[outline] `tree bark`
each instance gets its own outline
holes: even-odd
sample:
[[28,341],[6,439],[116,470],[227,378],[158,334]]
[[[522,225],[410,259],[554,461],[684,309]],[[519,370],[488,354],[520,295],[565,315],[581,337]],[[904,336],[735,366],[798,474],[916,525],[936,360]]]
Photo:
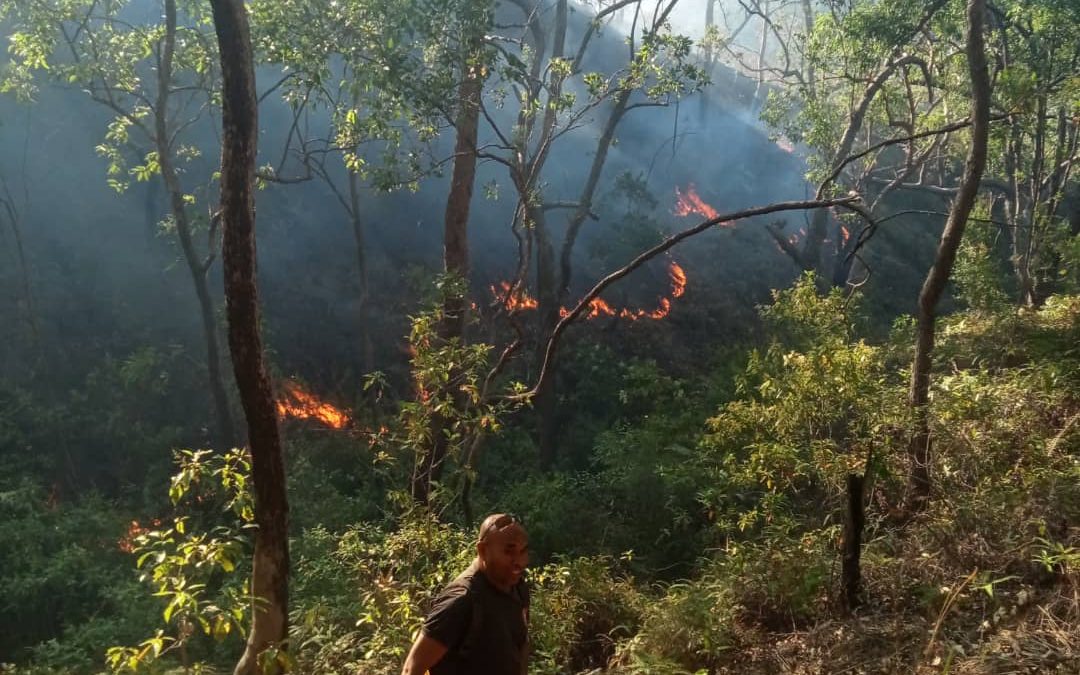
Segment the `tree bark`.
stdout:
[[361,372],[368,373],[374,369],[373,344],[368,320],[369,314],[370,293],[369,272],[367,257],[367,247],[363,221],[360,215],[360,192],[359,177],[350,170],[348,177],[349,199],[349,215],[355,241],[359,287],[356,315],[360,332]]
[[42,346],[32,290],[30,270],[23,242],[19,215],[12,197],[8,190],[6,181],[0,178],[0,185],[3,189],[3,195],[0,195],[0,215],[5,215],[13,237],[18,265],[19,284],[22,297],[21,303],[25,310],[25,316],[31,335],[35,351],[40,351]]
[[[556,269],[554,245],[542,209],[527,207],[531,213],[530,218],[536,235],[537,267],[538,334],[542,338],[537,347],[536,357],[537,369],[541,367],[545,355],[543,337],[551,334],[559,320],[560,298]],[[547,470],[553,466],[557,457],[557,395],[554,366],[551,375],[539,389],[534,402],[538,426],[538,456],[540,468]]]
[[864,508],[864,491],[865,475],[849,474],[847,478],[847,495],[848,499],[847,512],[844,527],[842,563],[842,576],[846,609],[850,611],[861,605],[861,545],[865,519]]
[[944,228],[934,262],[919,294],[915,351],[908,401],[914,416],[914,431],[909,448],[909,483],[910,493],[909,510],[918,511],[925,507],[931,491],[930,461],[932,440],[929,428],[928,405],[932,353],[935,339],[936,309],[950,275],[969,215],[974,205],[986,163],[989,124],[990,87],[983,38],[983,22],[986,9],[985,0],[968,0],[966,49],[972,86],[972,139],[963,179]]
[[254,505],[256,529],[252,573],[252,625],[244,652],[234,670],[235,675],[251,675],[282,670],[276,663],[260,664],[259,658],[269,647],[284,647],[288,626],[288,576],[289,572],[288,507],[282,446],[272,390],[263,359],[256,277],[256,258],[254,184],[258,127],[254,64],[246,10],[242,0],[211,0],[221,60],[223,121],[220,208],[223,230],[223,256],[229,344],[235,375],[247,424],[255,496]]
[[[444,219],[444,267],[446,274],[468,282],[468,222],[475,180],[481,92],[485,78],[482,64],[478,62],[482,47],[482,27],[469,38],[459,91],[459,108],[457,112],[455,154],[450,189]],[[433,413],[430,425],[430,445],[417,460],[411,482],[411,495],[416,503],[427,506],[430,501],[432,487],[440,478],[449,449],[449,440],[445,432],[451,421],[446,416]],[[449,291],[444,298],[442,319],[437,328],[438,338],[443,341],[463,338],[467,302],[464,294]]]
[[176,0],[165,0],[165,31],[157,83],[157,98],[154,113],[154,135],[160,171],[168,196],[177,236],[185,262],[191,275],[199,305],[206,349],[209,385],[214,406],[217,430],[216,439],[224,452],[236,445],[233,422],[223,377],[214,303],[207,280],[208,266],[196,250],[178,173],[173,161],[167,121],[177,23]]

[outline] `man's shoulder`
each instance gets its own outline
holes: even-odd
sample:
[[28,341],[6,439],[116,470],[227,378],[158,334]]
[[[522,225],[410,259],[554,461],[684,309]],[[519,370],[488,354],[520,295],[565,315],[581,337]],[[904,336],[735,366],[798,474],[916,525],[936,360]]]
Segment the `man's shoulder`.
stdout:
[[452,591],[458,594],[467,593],[475,589],[483,576],[480,572],[478,567],[474,562],[445,587],[444,592],[448,592]]
[[477,571],[474,566],[470,566],[440,590],[433,599],[433,609],[450,605],[458,606],[472,602],[478,594]]

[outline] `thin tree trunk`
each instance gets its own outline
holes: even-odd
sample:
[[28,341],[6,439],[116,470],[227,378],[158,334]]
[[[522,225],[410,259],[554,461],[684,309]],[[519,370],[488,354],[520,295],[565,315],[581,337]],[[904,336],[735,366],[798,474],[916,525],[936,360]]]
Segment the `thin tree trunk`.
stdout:
[[[847,159],[862,128],[868,109],[878,93],[885,84],[899,68],[918,60],[916,56],[907,56],[890,60],[866,88],[859,103],[851,113],[848,124],[830,164],[834,171]],[[822,209],[813,214],[801,254],[797,261],[805,271],[816,271],[820,268],[822,248],[828,233],[829,211]],[[825,196],[819,193],[818,198]]]
[[176,168],[173,163],[172,150],[169,140],[167,120],[177,22],[176,0],[165,0],[166,27],[159,71],[157,97],[154,113],[155,129],[155,141],[161,175],[169,198],[171,212],[184,259],[191,275],[199,305],[206,348],[209,385],[214,406],[217,430],[216,439],[223,452],[235,446],[234,429],[222,372],[214,304],[207,282],[208,268],[195,248],[183,193]]
[[911,497],[909,509],[915,511],[923,509],[929,498],[931,487],[930,465],[932,441],[929,428],[928,405],[931,366],[935,337],[936,308],[950,275],[969,215],[974,205],[987,157],[990,87],[983,41],[983,24],[986,6],[984,0],[968,0],[967,9],[968,28],[966,49],[972,86],[972,139],[963,179],[944,228],[933,265],[929,272],[919,295],[915,351],[909,395],[909,402],[914,415],[914,431],[909,448],[910,473],[909,478]]
[[265,367],[260,330],[256,272],[254,181],[257,149],[258,117],[253,56],[246,10],[242,0],[211,0],[222,69],[222,117],[221,206],[225,290],[229,342],[234,372],[246,418],[251,457],[256,529],[252,573],[252,624],[244,652],[234,670],[235,675],[251,675],[282,670],[277,663],[259,664],[259,656],[270,647],[282,647],[288,631],[288,581],[289,569],[288,506],[282,444],[270,381]]
[[354,237],[358,269],[359,291],[356,314],[360,331],[361,369],[363,373],[370,373],[374,368],[373,346],[369,321],[370,287],[366,240],[363,221],[360,216],[359,177],[351,170],[348,176],[349,198],[349,215]]
[[[455,154],[451,183],[444,219],[444,267],[447,274],[468,282],[468,251],[467,228],[475,179],[477,156],[477,141],[480,111],[480,98],[485,77],[480,65],[474,61],[480,55],[482,34],[474,33],[469,39],[459,92],[459,108],[457,112]],[[418,459],[411,481],[411,494],[415,502],[424,506],[429,505],[433,483],[438,482],[449,450],[449,440],[445,432],[450,421],[445,415],[433,414],[430,426],[430,445]],[[437,329],[439,340],[463,339],[465,313],[468,305],[464,295],[451,292],[444,297],[443,316]]]
[[[537,263],[538,336],[550,336],[559,320],[560,305],[554,245],[541,208],[530,208],[530,216],[536,236]],[[539,464],[542,469],[550,469],[557,459],[557,396],[555,371],[551,370],[552,376],[547,379],[537,392],[534,402],[538,426]],[[537,345],[536,362],[539,368],[545,356],[543,340]]]
[[[804,76],[809,100],[814,100],[816,96],[816,73],[813,59],[804,58],[805,72]],[[810,0],[802,0],[802,6],[806,39],[809,40],[813,30],[815,20],[814,15],[814,11]]]
[[[705,45],[704,56],[704,67],[706,75],[711,77],[714,67],[714,48],[711,40]],[[716,0],[706,0],[705,21],[705,26],[706,36],[715,24],[715,4]]]
[[850,611],[856,609],[861,603],[861,545],[865,519],[864,508],[864,491],[865,475],[849,474],[847,478],[847,494],[848,500],[847,511],[844,527],[842,563],[842,575],[846,608]]
[[762,29],[757,57],[757,83],[754,95],[754,103],[755,109],[759,109],[762,105],[760,100],[765,79],[766,57],[769,28],[769,21],[766,17],[768,14],[768,2],[762,2],[763,6]]
[[19,283],[22,293],[22,301],[25,307],[27,323],[30,330],[35,350],[40,350],[42,346],[33,297],[29,265],[26,256],[19,219],[19,215],[5,181],[0,177],[0,184],[3,188],[5,194],[0,197],[0,204],[6,217],[13,237],[18,263]]

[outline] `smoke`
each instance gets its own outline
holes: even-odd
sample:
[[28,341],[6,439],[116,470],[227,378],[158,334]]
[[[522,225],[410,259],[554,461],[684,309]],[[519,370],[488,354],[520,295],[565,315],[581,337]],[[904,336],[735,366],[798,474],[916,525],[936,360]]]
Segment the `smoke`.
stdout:
[[[190,282],[172,238],[158,227],[168,209],[157,182],[135,183],[122,195],[106,186],[105,161],[94,154],[111,116],[81,92],[45,87],[31,112],[6,100],[0,103],[0,169],[18,191],[25,189],[30,197],[22,215],[38,306],[53,352],[88,355],[129,350],[140,343],[184,343],[195,361],[201,360],[198,319]],[[418,192],[362,192],[362,207],[374,304],[369,326],[356,323],[357,281],[355,244],[348,218],[330,189],[321,181],[267,187],[258,197],[259,274],[270,345],[284,368],[331,381],[355,370],[356,345],[365,330],[376,335],[378,361],[401,360],[400,341],[426,283],[440,266],[442,219],[449,185],[445,176],[424,179]],[[806,195],[802,162],[774,145],[757,119],[751,94],[754,82],[718,65],[710,89],[662,108],[641,108],[628,114],[619,128],[597,196],[596,220],[587,222],[575,252],[574,296],[635,251],[626,200],[614,187],[620,174],[638,177],[655,200],[655,207],[635,210],[631,215],[648,219],[660,235],[694,223],[673,213],[676,189],[694,183],[703,199],[722,212]],[[732,230],[711,233],[702,241],[672,252],[689,274],[688,296],[696,303],[751,306],[793,276],[796,270],[776,250],[759,223],[741,223]],[[473,289],[486,302],[490,285],[513,274],[517,250],[510,228],[516,198],[503,166],[488,161],[479,168],[470,229]],[[555,144],[542,182],[546,198],[555,201],[577,198],[607,111],[600,106],[582,127]],[[585,68],[610,73],[626,63],[625,14],[594,39]],[[184,168],[187,186],[206,180],[218,158],[216,119],[209,115],[189,132],[189,142],[203,150],[200,159]],[[287,106],[271,95],[264,103],[261,162],[276,164],[291,118]],[[663,263],[613,292],[633,307],[652,307],[669,285]],[[703,3],[688,3],[673,14],[675,30],[700,31]],[[571,36],[582,34],[589,13],[581,8],[572,14]],[[565,214],[553,212],[550,223],[560,241]],[[447,133],[435,150],[446,155],[453,139]],[[154,19],[150,2],[135,11]],[[259,73],[265,85],[275,80],[273,72]],[[328,122],[316,116],[311,119],[315,131]],[[212,286],[220,296],[219,270]],[[482,142],[493,137],[482,129]]]

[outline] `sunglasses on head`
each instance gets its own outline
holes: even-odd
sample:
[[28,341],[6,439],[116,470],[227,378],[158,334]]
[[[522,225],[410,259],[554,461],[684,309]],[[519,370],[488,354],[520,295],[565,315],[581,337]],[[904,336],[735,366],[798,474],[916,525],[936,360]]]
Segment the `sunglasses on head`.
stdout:
[[492,532],[503,529],[512,525],[518,525],[524,529],[526,523],[522,517],[513,513],[502,513],[497,518],[485,523],[480,532],[478,537],[481,541]]

